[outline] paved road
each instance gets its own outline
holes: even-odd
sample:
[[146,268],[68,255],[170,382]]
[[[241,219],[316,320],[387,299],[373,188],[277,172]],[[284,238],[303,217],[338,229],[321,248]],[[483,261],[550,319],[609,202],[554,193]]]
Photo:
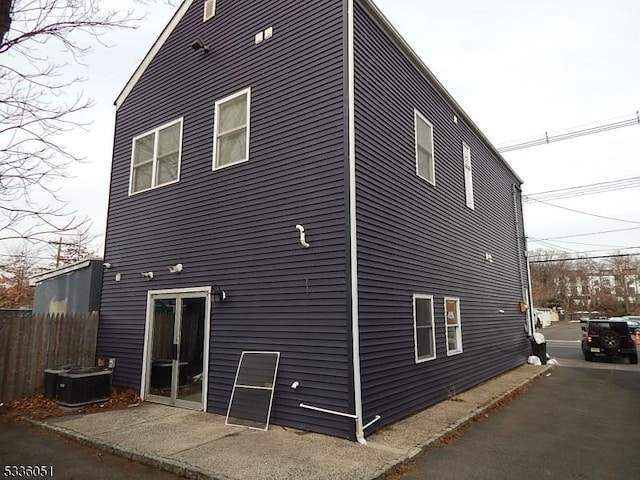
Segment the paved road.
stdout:
[[[21,471],[12,470],[11,466],[46,466],[53,469],[53,475],[41,476],[31,478],[49,478],[69,480],[99,479],[104,480],[119,480],[128,478],[138,480],[175,480],[179,477],[83,446],[52,433],[35,427],[16,423],[0,422],[0,478],[30,478],[24,475],[10,475]],[[7,472],[6,467],[11,467]]]
[[640,364],[631,365],[628,359],[624,358],[610,358],[600,355],[595,356],[593,362],[585,362],[581,349],[581,341],[582,335],[580,323],[558,322],[547,328],[539,330],[545,337],[547,344],[547,353],[558,361],[561,366],[611,370],[611,369],[635,372],[640,373]]
[[563,325],[555,332],[546,328],[543,332],[548,340],[553,340],[548,346],[552,354],[562,365],[532,385],[526,393],[463,432],[461,437],[448,445],[432,450],[397,478],[405,480],[471,480],[475,479],[508,480],[572,479],[587,480],[623,480],[640,478],[640,370],[637,365],[629,365],[627,360],[584,362],[579,343],[570,343],[571,329],[580,337],[580,324],[571,326]]

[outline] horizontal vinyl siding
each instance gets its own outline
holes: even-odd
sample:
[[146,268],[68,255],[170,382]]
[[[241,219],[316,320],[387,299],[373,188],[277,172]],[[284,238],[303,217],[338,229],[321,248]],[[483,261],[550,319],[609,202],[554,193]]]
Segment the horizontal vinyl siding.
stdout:
[[[105,273],[99,339],[99,354],[118,357],[115,383],[139,388],[142,363],[147,289],[156,289],[218,285],[229,295],[226,304],[212,304],[208,408],[211,412],[226,413],[238,361],[243,350],[281,351],[271,422],[346,437],[353,437],[353,420],[301,409],[300,402],[345,412],[353,412],[348,312],[344,169],[344,74],[342,1],[300,2],[268,1],[218,2],[215,18],[202,23],[202,1],[194,3],[118,111],[117,118],[105,257],[114,267]],[[128,196],[132,138],[176,118],[185,118],[180,182],[136,195]],[[212,172],[214,101],[251,87],[250,161]],[[255,46],[254,35],[270,26],[274,28],[274,37]],[[299,243],[298,222],[305,227],[311,248],[305,250]],[[199,35],[211,52],[192,51],[190,45]],[[151,282],[142,281],[139,272],[152,270],[156,275]],[[170,275],[168,265],[183,263],[184,272]],[[115,273],[122,273],[122,282],[114,282]],[[295,380],[301,384],[296,391],[289,387]]]
[[[526,318],[519,310],[519,303],[523,298],[523,259],[518,247],[522,231],[521,218],[515,216],[512,188],[519,181],[462,120],[453,121],[454,111],[363,9],[357,4],[355,25],[356,143],[356,168],[360,328],[363,408],[365,421],[378,414],[383,418],[371,428],[376,429],[521,364],[526,360],[528,345],[524,328]],[[414,356],[413,312],[412,297],[414,293],[433,295],[437,359],[416,364]],[[434,125],[435,187],[416,175],[414,135],[414,108]],[[444,297],[460,298],[463,353],[447,357],[444,313]],[[462,141],[471,146],[475,210],[466,207]],[[485,253],[493,255],[493,264],[484,261]]]

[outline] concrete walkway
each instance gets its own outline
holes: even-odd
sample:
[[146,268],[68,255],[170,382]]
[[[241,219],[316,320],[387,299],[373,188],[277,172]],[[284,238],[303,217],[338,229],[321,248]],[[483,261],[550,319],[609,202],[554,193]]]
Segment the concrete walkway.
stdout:
[[225,426],[223,416],[149,403],[126,409],[58,418],[36,423],[64,435],[119,455],[190,478],[227,480],[254,479],[282,479],[329,480],[377,479],[414,457],[434,442],[495,406],[505,397],[547,372],[552,367],[524,365],[483,384],[436,405],[367,437],[367,446],[332,437],[271,425],[268,432]]

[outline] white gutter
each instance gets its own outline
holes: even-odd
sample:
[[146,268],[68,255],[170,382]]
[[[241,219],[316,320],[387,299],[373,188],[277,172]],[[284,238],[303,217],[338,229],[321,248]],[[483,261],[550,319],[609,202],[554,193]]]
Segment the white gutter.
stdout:
[[356,157],[355,146],[355,70],[354,47],[354,0],[348,0],[348,37],[347,41],[348,69],[348,107],[349,179],[349,199],[350,247],[351,291],[352,349],[355,414],[356,438],[359,443],[366,444],[365,436],[364,438],[360,363],[359,336],[359,309],[358,286],[357,240],[356,217],[356,174],[355,161]]

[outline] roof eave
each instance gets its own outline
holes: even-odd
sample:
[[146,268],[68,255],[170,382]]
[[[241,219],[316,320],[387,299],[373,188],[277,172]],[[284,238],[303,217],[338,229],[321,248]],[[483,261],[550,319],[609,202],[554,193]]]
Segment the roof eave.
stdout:
[[422,74],[444,100],[448,102],[459,117],[464,120],[474,132],[487,146],[496,157],[501,160],[504,165],[520,184],[523,184],[522,180],[492,143],[482,132],[469,116],[440,82],[423,61],[396,29],[372,0],[357,0],[388,35],[395,42],[398,47]]
[[92,262],[102,262],[104,259],[97,257],[90,257],[74,263],[42,273],[35,275],[29,277],[29,285],[33,287],[46,280],[58,277],[90,266]]
[[134,72],[114,102],[116,109],[120,108],[158,52],[185,14],[193,2],[193,0],[184,0],[178,8],[169,22],[165,27],[156,40]]

